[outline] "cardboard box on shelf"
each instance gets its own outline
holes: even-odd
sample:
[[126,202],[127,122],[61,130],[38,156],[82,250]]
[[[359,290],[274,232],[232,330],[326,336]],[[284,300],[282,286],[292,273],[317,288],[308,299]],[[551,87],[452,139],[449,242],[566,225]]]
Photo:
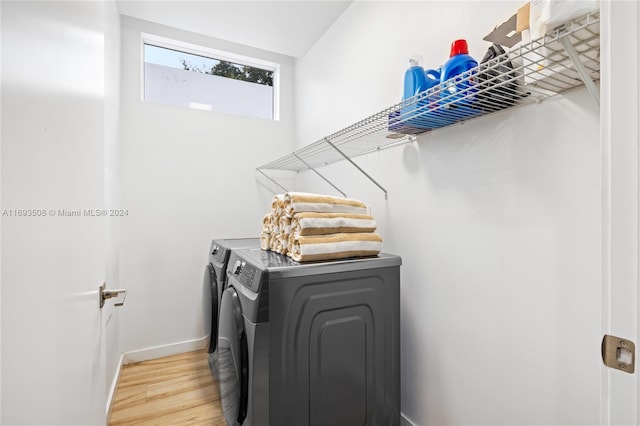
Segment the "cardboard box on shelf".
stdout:
[[509,48],[513,47],[521,41],[521,34],[516,29],[517,14],[513,14],[509,19],[498,26],[495,27],[493,31],[484,37],[483,40],[500,45],[501,46]]
[[528,2],[519,8],[516,14],[517,18],[516,19],[516,31],[520,32],[520,33],[529,28],[530,24],[530,3]]
[[518,9],[516,13],[514,14],[501,24],[495,27],[493,31],[484,37],[483,40],[491,42],[507,48],[510,48],[518,44],[522,39],[522,31],[529,27],[529,3],[526,3],[525,5]]

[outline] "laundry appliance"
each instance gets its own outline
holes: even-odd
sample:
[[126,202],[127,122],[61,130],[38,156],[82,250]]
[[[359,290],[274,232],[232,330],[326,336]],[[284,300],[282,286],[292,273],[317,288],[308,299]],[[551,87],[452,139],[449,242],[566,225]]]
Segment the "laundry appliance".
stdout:
[[218,322],[220,303],[223,290],[226,283],[226,275],[225,273],[230,254],[233,249],[243,248],[260,247],[260,242],[258,238],[238,238],[236,239],[216,239],[212,240],[208,256],[208,262],[205,268],[203,283],[203,311],[205,331],[210,337],[208,343],[209,365],[214,376],[217,376],[217,352],[216,350],[218,338]]
[[231,253],[227,270],[227,287],[222,295],[218,340],[219,379],[222,407],[227,425],[260,426],[343,426],[366,425],[394,426],[400,424],[400,345],[399,312],[401,257],[383,253],[376,257],[301,264],[277,253],[255,249],[238,249]]

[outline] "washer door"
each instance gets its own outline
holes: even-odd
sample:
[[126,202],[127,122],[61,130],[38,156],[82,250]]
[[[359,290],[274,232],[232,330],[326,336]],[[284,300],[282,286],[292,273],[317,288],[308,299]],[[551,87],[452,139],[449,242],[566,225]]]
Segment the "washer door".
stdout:
[[216,273],[213,266],[210,262],[205,268],[203,282],[203,313],[205,324],[205,332],[210,332],[210,340],[208,349],[208,353],[213,353],[216,348],[218,337],[218,287]]
[[223,412],[227,425],[231,426],[242,425],[246,417],[248,397],[248,350],[247,339],[241,307],[238,295],[235,289],[231,286],[224,291],[221,302],[218,341],[218,360],[220,393]]

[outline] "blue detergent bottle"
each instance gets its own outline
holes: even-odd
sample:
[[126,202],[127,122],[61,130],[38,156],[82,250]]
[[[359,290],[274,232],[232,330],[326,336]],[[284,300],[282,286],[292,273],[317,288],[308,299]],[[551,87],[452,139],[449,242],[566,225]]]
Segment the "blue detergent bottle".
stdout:
[[429,69],[425,70],[425,74],[427,81],[427,85],[429,89],[435,85],[440,83],[441,76],[440,69],[436,70],[432,69]]
[[[404,82],[403,102],[411,98],[428,89],[428,84],[424,69],[420,64],[421,57],[417,56],[412,56],[409,60],[409,68],[405,71]],[[420,113],[426,102],[421,100],[402,108],[401,114],[403,120],[410,119]]]
[[428,84],[424,68],[420,64],[420,56],[412,56],[409,60],[409,68],[406,70],[404,78],[404,87],[403,100],[406,100],[420,93],[428,88]]
[[[404,89],[402,101],[405,101],[428,89],[428,84],[424,68],[420,64],[422,58],[419,56],[411,56],[409,59],[409,68],[405,71],[404,80]],[[408,105],[401,108],[399,119],[404,123],[415,126],[419,126],[418,122],[422,114],[427,101],[426,100],[414,101]]]
[[470,80],[465,77],[454,78],[478,66],[477,61],[468,54],[468,45],[466,40],[461,39],[453,42],[451,46],[450,57],[442,67],[441,78],[440,82],[446,84],[441,94],[442,101],[449,106],[456,106],[455,103],[465,106],[470,106],[473,102],[473,76]]
[[[433,110],[439,107],[440,91],[433,91],[431,93],[418,103],[421,113],[416,119],[412,120],[412,124],[413,124],[422,129],[431,129],[439,127],[437,112]],[[440,84],[440,69],[436,70],[432,69],[425,69],[426,86],[425,90],[429,90]]]
[[[425,70],[425,75],[427,83],[427,89],[430,89],[440,84],[441,78],[441,68],[436,70],[430,69]],[[431,108],[435,107],[434,102],[438,102],[438,99],[435,99],[433,95],[429,95],[428,100]]]

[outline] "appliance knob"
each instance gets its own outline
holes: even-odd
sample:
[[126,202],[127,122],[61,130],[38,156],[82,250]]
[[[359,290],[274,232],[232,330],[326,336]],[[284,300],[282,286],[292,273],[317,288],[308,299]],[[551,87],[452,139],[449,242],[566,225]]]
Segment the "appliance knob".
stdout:
[[244,263],[239,260],[237,260],[234,265],[233,269],[233,273],[236,275],[238,275],[241,273],[242,267]]

